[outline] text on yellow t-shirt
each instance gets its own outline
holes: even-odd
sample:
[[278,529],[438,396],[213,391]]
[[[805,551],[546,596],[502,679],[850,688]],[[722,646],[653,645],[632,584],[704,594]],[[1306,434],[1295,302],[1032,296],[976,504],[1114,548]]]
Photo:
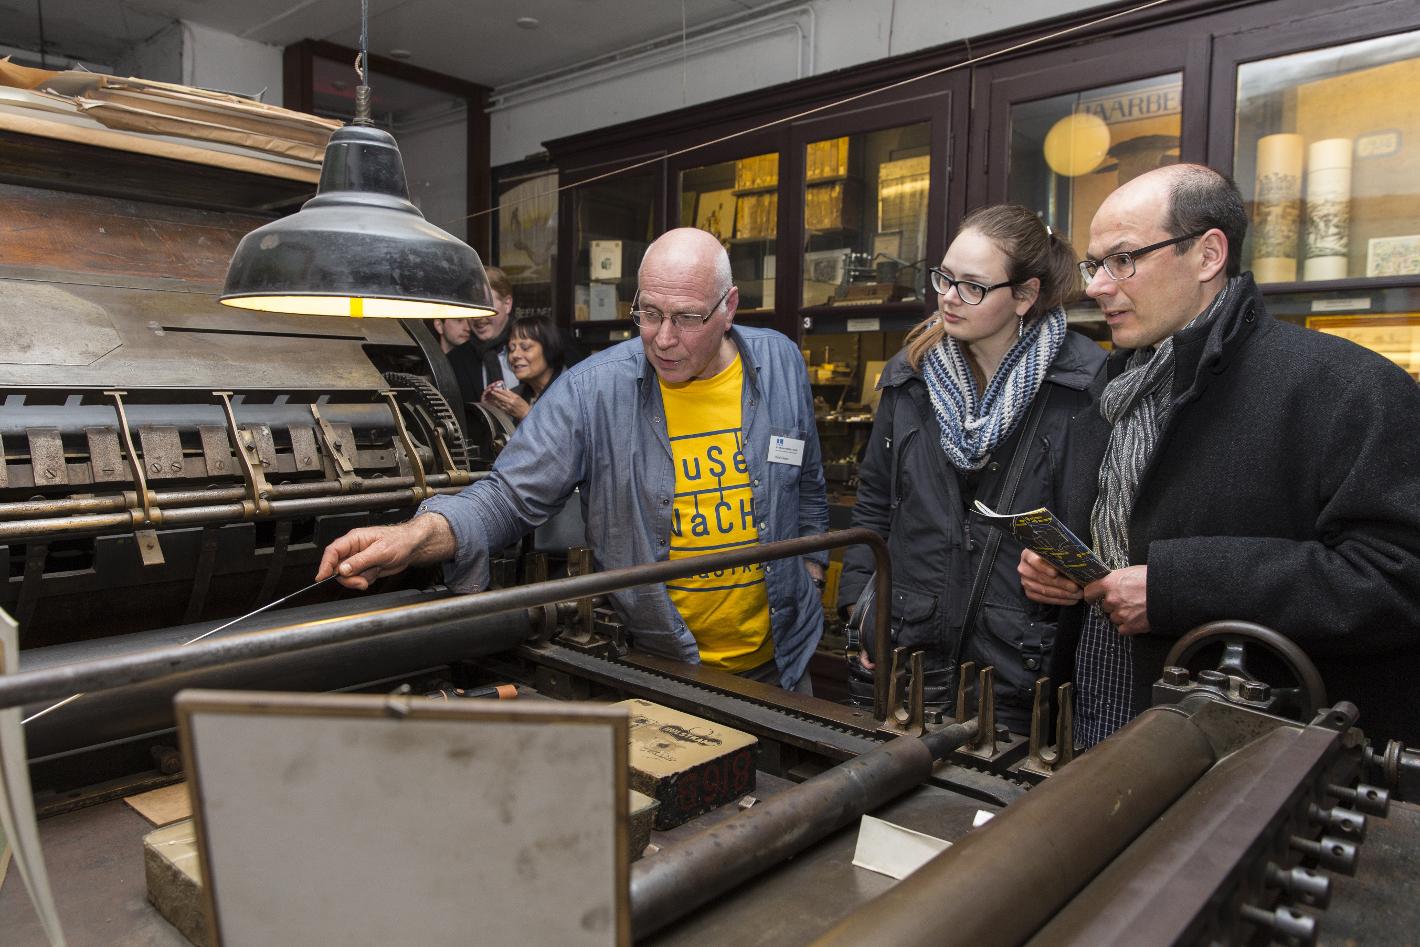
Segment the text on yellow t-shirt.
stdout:
[[[713,377],[678,384],[660,382],[675,470],[675,490],[669,556],[672,560],[750,545],[758,541],[748,466],[743,455],[742,406],[743,367],[738,354],[731,365]],[[710,572],[667,583],[668,594],[697,641],[702,664],[735,672],[756,668],[774,658],[763,564],[752,565]]]

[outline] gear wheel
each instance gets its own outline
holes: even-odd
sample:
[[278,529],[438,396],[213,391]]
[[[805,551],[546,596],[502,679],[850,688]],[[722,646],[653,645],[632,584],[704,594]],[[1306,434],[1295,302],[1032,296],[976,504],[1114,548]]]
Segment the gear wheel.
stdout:
[[491,459],[499,454],[515,430],[515,423],[511,417],[499,409],[480,403],[468,403],[466,407],[470,429],[470,439],[482,449],[486,445]]
[[385,379],[392,387],[412,389],[415,396],[412,402],[401,400],[401,405],[410,414],[432,448],[435,430],[442,431],[445,443],[454,462],[460,469],[467,470],[471,469],[468,445],[445,398],[431,383],[418,375],[391,371],[383,373]]

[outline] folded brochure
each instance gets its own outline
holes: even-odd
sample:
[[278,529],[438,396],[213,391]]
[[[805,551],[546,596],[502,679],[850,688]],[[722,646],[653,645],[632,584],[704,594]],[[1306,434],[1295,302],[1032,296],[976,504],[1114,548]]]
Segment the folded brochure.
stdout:
[[1041,508],[1017,514],[998,514],[978,500],[975,504],[977,512],[990,524],[1007,532],[1081,585],[1085,585],[1104,577],[1111,571],[1048,508]]

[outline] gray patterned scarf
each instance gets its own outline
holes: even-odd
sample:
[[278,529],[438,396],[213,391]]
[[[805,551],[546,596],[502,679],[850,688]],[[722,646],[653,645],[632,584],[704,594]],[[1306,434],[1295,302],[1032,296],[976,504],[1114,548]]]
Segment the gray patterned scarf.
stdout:
[[[1174,373],[1174,336],[1169,336],[1156,350],[1140,349],[1132,353],[1123,372],[1106,386],[1099,403],[1100,412],[1112,427],[1099,477],[1099,494],[1092,512],[1091,524],[1096,553],[1110,569],[1129,566],[1128,528],[1140,479],[1171,414]],[[1133,639],[1117,633],[1098,606],[1091,605],[1086,613],[1077,655],[1076,737],[1088,748],[1132,719],[1140,708],[1135,706],[1132,651]],[[1184,328],[1209,321],[1241,282],[1233,277],[1206,310]]]
[[[1125,371],[1107,384],[1099,400],[1099,411],[1112,428],[1099,477],[1099,492],[1090,520],[1097,554],[1108,568],[1117,569],[1129,565],[1128,527],[1141,475],[1171,414],[1174,373],[1174,336],[1169,336],[1155,350],[1139,349],[1130,354]],[[1236,276],[1229,280],[1206,310],[1186,325],[1185,329],[1210,320],[1232,294],[1240,280]]]

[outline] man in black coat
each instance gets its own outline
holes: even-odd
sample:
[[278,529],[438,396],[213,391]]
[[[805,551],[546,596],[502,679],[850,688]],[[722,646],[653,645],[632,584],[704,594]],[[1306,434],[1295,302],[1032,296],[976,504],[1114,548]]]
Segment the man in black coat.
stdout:
[[1247,213],[1233,183],[1205,166],[1175,165],[1140,176],[1114,192],[1095,215],[1083,271],[1117,346],[1107,365],[1095,409],[1081,414],[1071,435],[1078,452],[1064,515],[1077,534],[1088,537],[1113,572],[1082,590],[1028,550],[1018,566],[1026,595],[1037,602],[1064,605],[1059,647],[1076,634],[1076,733],[1090,746],[1143,710],[1173,641],[1195,627],[1214,620],[1239,619],[1270,626],[1294,641],[1318,664],[1330,700],[1351,700],[1361,708],[1360,724],[1372,738],[1420,742],[1420,438],[1420,387],[1400,367],[1349,341],[1272,319],[1250,274],[1239,273]]

